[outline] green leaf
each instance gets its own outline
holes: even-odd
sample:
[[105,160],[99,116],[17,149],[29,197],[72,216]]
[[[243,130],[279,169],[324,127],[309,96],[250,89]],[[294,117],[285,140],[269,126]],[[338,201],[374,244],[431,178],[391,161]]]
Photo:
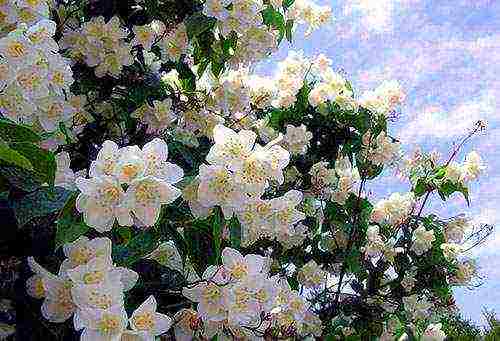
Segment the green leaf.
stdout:
[[21,168],[29,170],[33,170],[33,166],[29,160],[21,154],[15,150],[11,149],[8,145],[0,142],[0,160],[6,163],[17,166]]
[[0,164],[0,176],[8,182],[12,186],[26,192],[30,192],[34,191],[40,187],[41,183],[40,181],[36,179],[34,172],[15,166]]
[[222,232],[224,223],[223,214],[221,210],[218,207],[214,212],[211,218],[211,222],[213,241],[214,254],[215,258],[212,264],[219,264],[221,254],[222,236]]
[[38,190],[12,202],[12,207],[19,226],[20,228],[35,218],[43,217],[56,212],[63,208],[65,204],[72,192],[69,191],[63,188],[57,187],[52,189],[45,187]]
[[282,5],[284,9],[287,9],[292,6],[295,1],[296,0],[283,0]]
[[0,136],[8,142],[28,142],[37,143],[41,141],[41,137],[30,128],[27,126],[14,123],[4,119],[0,119]]
[[10,145],[10,147],[18,152],[28,159],[31,163],[34,169],[35,176],[43,183],[47,183],[50,187],[54,185],[55,177],[57,166],[54,154],[51,152],[43,149],[31,143],[27,142],[15,142]]
[[424,178],[419,178],[417,181],[417,182],[413,191],[418,198],[427,192],[427,184]]
[[241,236],[242,232],[240,223],[237,217],[233,215],[233,216],[230,220],[229,224],[230,228],[230,233],[231,247],[234,248],[239,249],[241,245]]
[[291,43],[292,41],[292,33],[294,22],[294,20],[292,19],[288,19],[285,26],[285,35],[287,40]]
[[272,6],[269,6],[261,12],[262,14],[264,24],[274,29],[279,31],[280,35],[279,34],[278,42],[281,42],[282,39],[285,34],[286,29],[285,26],[285,20],[283,16],[279,11],[275,10]]
[[89,230],[89,226],[84,223],[81,219],[80,214],[76,211],[75,206],[76,199],[78,194],[74,192],[68,199],[65,204],[61,211],[57,222],[55,244],[55,248],[56,250],[63,245],[67,243],[73,242],[83,235]]
[[187,33],[189,38],[192,39],[200,35],[206,31],[213,29],[217,21],[215,18],[206,16],[200,12],[197,12],[185,20],[186,27]]
[[127,243],[113,246],[113,260],[120,266],[129,267],[142,258],[153,251],[157,246],[160,239],[159,232],[150,227],[148,230],[140,232]]

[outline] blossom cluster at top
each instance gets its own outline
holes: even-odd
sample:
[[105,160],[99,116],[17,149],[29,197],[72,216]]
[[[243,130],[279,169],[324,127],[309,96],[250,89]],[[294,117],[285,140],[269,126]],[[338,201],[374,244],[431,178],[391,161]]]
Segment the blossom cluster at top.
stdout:
[[0,3],[0,34],[2,33],[11,31],[17,28],[17,25],[22,23],[30,25],[34,24],[40,20],[49,18],[49,5],[47,0],[2,0]]
[[[138,279],[138,274],[130,269],[115,266],[111,258],[111,240],[107,238],[97,238],[90,240],[85,237],[81,237],[75,241],[64,245],[64,254],[66,258],[61,265],[57,275],[51,273],[42,267],[32,258],[28,258],[29,265],[34,274],[27,282],[27,291],[32,297],[44,300],[41,310],[44,317],[50,322],[61,323],[72,317],[75,330],[83,330],[80,340],[87,341],[123,340],[129,338],[140,340],[154,340],[155,336],[165,333],[173,324],[173,319],[166,315],[156,312],[157,304],[154,297],[150,296],[134,311],[129,320],[124,307],[124,293],[134,287]],[[132,330],[126,330],[129,324]]]
[[5,37],[0,39],[0,65],[1,75],[0,84],[3,90],[0,96],[0,110],[2,114],[16,122],[28,123],[41,126],[45,131],[51,132],[59,129],[59,123],[70,122],[73,117],[79,113],[79,109],[76,104],[79,100],[77,96],[70,96],[69,101],[66,100],[66,94],[70,94],[69,87],[73,82],[73,75],[69,62],[58,53],[59,47],[52,37],[55,33],[57,23],[47,20],[43,20],[30,27],[22,26],[11,32]]
[[[161,206],[172,202],[181,195],[181,191],[172,185],[180,181],[184,174],[182,168],[166,161],[168,156],[168,145],[162,140],[157,138],[145,145],[142,149],[137,146],[130,146],[119,148],[117,144],[111,141],[106,141],[89,170],[89,178],[80,177],[76,179],[76,185],[81,192],[77,199],[76,208],[83,213],[84,221],[90,226],[101,232],[111,230],[116,219],[121,226],[130,226],[134,224],[141,226],[153,226],[160,215]],[[127,185],[126,191],[122,186]]]

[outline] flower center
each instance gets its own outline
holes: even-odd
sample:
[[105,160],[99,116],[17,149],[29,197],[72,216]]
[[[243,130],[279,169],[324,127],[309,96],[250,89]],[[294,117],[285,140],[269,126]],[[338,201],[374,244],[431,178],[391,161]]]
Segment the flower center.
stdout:
[[134,321],[135,327],[139,330],[151,330],[153,329],[155,325],[154,316],[152,312],[143,312],[145,313],[138,314],[134,317]]

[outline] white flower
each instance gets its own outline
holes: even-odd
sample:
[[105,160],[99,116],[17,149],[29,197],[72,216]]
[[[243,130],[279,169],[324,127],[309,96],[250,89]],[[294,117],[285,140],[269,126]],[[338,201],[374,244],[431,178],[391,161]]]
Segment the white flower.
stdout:
[[76,284],[87,284],[87,285],[103,283],[109,281],[109,277],[111,273],[112,265],[112,261],[110,257],[106,256],[102,256],[91,259],[88,263],[76,267],[72,269],[68,269],[67,272],[68,277]]
[[40,99],[36,101],[39,110],[37,114],[38,119],[44,130],[49,131],[56,131],[59,127],[59,123],[64,122],[68,120],[72,117],[73,112],[72,108],[63,96],[52,96],[46,97]]
[[65,270],[74,268],[80,265],[86,264],[95,257],[104,257],[106,258],[111,257],[111,252],[112,244],[110,238],[95,238],[91,240],[84,236],[82,236],[73,242],[64,244],[63,248],[64,254],[67,258],[60,267]]
[[128,146],[119,149],[118,153],[118,157],[116,163],[114,167],[113,172],[114,177],[124,184],[129,184],[135,180],[144,176],[146,168],[146,161],[143,157],[142,150],[137,146]]
[[76,181],[76,185],[81,192],[78,196],[76,202],[76,207],[78,211],[83,213],[84,220],[89,226],[94,228],[100,232],[110,231],[116,218],[121,226],[132,226],[132,218],[127,208],[123,207],[123,202],[125,194],[121,186],[115,178],[107,176],[102,177],[87,179],[79,177]]
[[375,222],[388,224],[391,225],[395,225],[401,223],[410,213],[415,203],[414,192],[410,192],[406,194],[395,193],[391,194],[388,199],[384,199],[378,202],[375,206],[372,212],[371,220]]
[[454,276],[451,279],[451,283],[458,285],[468,285],[471,281],[473,277],[477,274],[477,266],[475,261],[471,260],[466,260],[464,261],[459,263],[458,265],[458,269]]
[[75,181],[75,173],[71,170],[70,165],[70,155],[66,152],[61,152],[56,155],[56,165],[57,165],[55,177],[55,186],[63,187],[69,190],[76,190]]
[[172,241],[168,241],[162,243],[151,253],[144,258],[156,260],[160,264],[174,270],[182,271],[183,267],[183,264],[181,256],[174,242]]
[[420,256],[432,248],[432,243],[435,241],[434,230],[427,231],[424,226],[419,226],[413,233],[413,243],[411,249],[413,251],[419,256]]
[[452,243],[442,243],[440,247],[443,252],[443,254],[447,260],[455,260],[458,256],[460,253],[464,251],[464,249],[461,245]]
[[156,300],[153,296],[149,296],[133,313],[129,321],[132,329],[139,332],[142,336],[144,341],[154,341],[156,336],[160,335],[169,330],[173,323],[172,319],[166,315],[156,312],[157,306]]
[[313,260],[311,260],[302,267],[297,274],[297,278],[302,285],[307,288],[317,288],[321,286],[326,283],[327,277],[327,272],[321,269],[321,267]]
[[125,329],[128,323],[127,315],[123,306],[121,305],[117,305],[105,310],[99,309],[92,309],[88,308],[80,310],[81,322],[82,326],[85,328],[82,333],[80,340],[83,341],[99,341],[120,340],[121,336]]
[[464,216],[459,216],[454,218],[446,224],[445,231],[444,231],[447,242],[451,242],[459,243],[463,240],[465,232],[470,229],[470,220]]
[[234,131],[222,125],[216,125],[214,129],[214,139],[215,143],[211,148],[206,158],[209,163],[213,165],[227,166],[231,170],[236,170],[241,168],[244,161],[251,153],[255,143],[256,135],[254,132],[247,130],[243,130],[237,133]]
[[299,211],[295,208],[302,200],[302,192],[295,190],[290,190],[281,197],[272,199],[272,203],[276,209],[274,213],[274,224],[275,228],[282,227],[287,227],[295,224],[305,219],[305,214]]
[[478,177],[486,167],[483,161],[477,152],[473,151],[466,156],[463,166],[463,181],[469,181],[477,179]]
[[290,125],[286,125],[286,133],[283,140],[283,143],[286,149],[292,154],[304,154],[306,153],[310,143],[310,141],[313,137],[311,132],[307,131],[307,128],[302,124],[301,126],[297,127]]
[[444,341],[446,337],[446,335],[442,329],[442,324],[440,323],[436,323],[438,324],[430,324],[426,329],[422,335],[422,341]]
[[188,40],[187,31],[186,27],[184,23],[180,23],[175,29],[171,30],[159,43],[160,48],[161,52],[161,56],[163,61],[169,61],[167,60],[177,61],[180,57],[183,54],[187,51],[188,45]]
[[204,207],[210,208],[216,205],[220,206],[223,212],[225,217],[231,217],[236,207],[240,207],[245,199],[242,192],[234,180],[232,173],[222,166],[213,166],[201,165],[199,168],[199,179],[200,183],[198,189],[198,202]]
[[181,191],[167,182],[154,177],[149,176],[135,180],[131,183],[124,197],[123,202],[124,207],[131,210],[135,217],[145,226],[151,226],[155,224],[159,217],[162,204],[169,204],[176,200],[181,195]]
[[[94,309],[108,309],[116,305],[123,305],[123,289],[121,283],[118,278],[110,278],[110,280],[106,282],[95,284],[74,284],[71,290],[72,297],[75,304],[79,309],[76,313],[75,319],[77,322],[80,318],[80,309],[85,309],[89,308]],[[75,329],[81,329],[80,326],[76,326]]]
[[102,147],[99,152],[95,161],[92,161],[89,172],[89,176],[93,177],[105,175],[112,176],[117,160],[119,156],[118,152],[119,148],[117,144],[112,141],[108,140],[103,143]]
[[258,255],[253,254],[249,254],[244,256],[238,251],[234,249],[226,247],[222,252],[222,261],[224,269],[228,276],[232,278],[237,280],[241,280],[249,276],[253,276],[257,274],[266,272],[265,266],[266,262],[266,258]]
[[224,284],[228,281],[224,276],[220,268],[215,266],[209,266],[205,271],[202,277],[204,281],[197,284],[192,288],[186,287],[182,289],[182,294],[193,302],[198,302],[197,313],[205,321],[221,321],[227,319],[227,312],[225,308],[225,298],[223,294],[223,288],[220,284]]
[[168,154],[168,147],[165,141],[158,138],[156,138],[144,145],[142,149],[143,156],[147,163],[145,174],[149,176],[152,176],[165,181],[170,184],[174,184],[180,181],[184,175],[183,169],[174,164],[167,162]]
[[195,331],[196,333],[196,328],[198,324],[199,318],[197,312],[191,309],[181,309],[175,314],[174,319],[177,322],[174,326],[174,332],[176,341],[192,341]]
[[229,286],[224,287],[224,292],[225,302],[228,312],[228,322],[236,326],[245,325],[251,325],[251,322],[255,321],[259,321],[259,316],[260,306],[255,294],[257,291],[257,282],[252,278],[246,278],[245,280]]
[[32,283],[37,285],[33,288],[36,290],[29,290],[29,292],[36,294],[32,296],[39,298],[45,297],[41,310],[43,317],[52,322],[56,323],[60,323],[65,321],[71,317],[75,311],[75,305],[72,298],[71,292],[72,284],[70,280],[65,276],[63,271],[57,276],[51,273],[42,267],[31,257],[28,258],[28,263],[31,269],[35,274],[37,281]]

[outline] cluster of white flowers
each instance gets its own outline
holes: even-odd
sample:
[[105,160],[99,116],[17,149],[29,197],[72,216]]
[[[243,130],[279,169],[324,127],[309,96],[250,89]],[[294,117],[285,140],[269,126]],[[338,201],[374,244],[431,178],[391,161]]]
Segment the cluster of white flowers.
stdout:
[[154,20],[150,23],[142,26],[134,26],[132,30],[134,34],[134,38],[132,41],[132,46],[141,45],[145,51],[150,51],[153,46],[157,46],[160,48],[161,58],[162,61],[169,61],[167,60],[177,61],[182,54],[186,53],[189,46],[188,36],[185,24],[181,23],[171,29],[167,30],[164,23],[160,21]]
[[49,18],[49,0],[0,0],[0,33],[8,32],[16,29],[19,24],[23,23],[29,25],[35,24],[37,21]]
[[244,68],[240,68],[236,70],[230,70],[222,76],[211,92],[209,100],[207,104],[208,108],[218,113],[225,117],[230,116],[234,119],[237,120],[248,114],[250,110],[250,88],[248,84],[248,69]]
[[486,167],[483,161],[478,153],[472,150],[466,157],[462,165],[455,161],[450,162],[450,164],[446,166],[446,171],[444,179],[449,180],[456,183],[466,183],[473,180],[476,180],[478,177]]
[[444,341],[446,337],[446,333],[442,330],[442,326],[441,322],[436,324],[429,324],[429,325],[426,329],[422,335],[422,341]]
[[277,49],[278,41],[278,34],[269,28],[264,24],[263,17],[261,13],[265,7],[263,2],[259,0],[226,0],[222,1],[214,0],[210,0],[205,2],[203,11],[205,15],[217,18],[218,22],[217,26],[221,34],[226,38],[230,36],[231,32],[235,32],[238,37],[238,45],[231,59],[231,64],[236,67],[258,61]]
[[345,202],[351,192],[355,191],[356,184],[360,179],[359,173],[356,167],[353,167],[348,157],[343,157],[336,160],[334,169],[328,168],[328,163],[324,162],[320,162],[313,165],[309,173],[311,176],[311,182],[314,192],[321,196],[324,199],[329,199],[340,204],[346,203]]
[[322,286],[326,284],[328,276],[328,272],[324,271],[314,260],[310,260],[310,261],[301,267],[297,274],[297,278],[300,284],[307,288],[311,288],[318,289]]
[[367,230],[367,242],[366,246],[361,249],[366,255],[366,256],[374,258],[384,256],[389,262],[393,262],[396,255],[404,251],[404,249],[400,247],[394,247],[393,242],[386,240],[381,234],[380,236],[379,227],[374,225],[370,225]]
[[400,143],[393,141],[393,139],[387,136],[387,134],[383,131],[374,139],[372,139],[370,131],[369,131],[363,135],[363,145],[367,148],[366,153],[367,160],[371,162],[376,165],[387,165],[392,163],[397,160],[401,153],[400,147]]
[[73,59],[84,61],[89,67],[95,67],[95,73],[97,77],[102,77],[108,75],[118,78],[122,70],[123,66],[130,66],[133,62],[133,57],[131,54],[131,45],[125,39],[128,35],[127,29],[121,26],[119,18],[115,16],[106,23],[104,17],[93,17],[90,21],[86,22],[78,30],[64,32],[63,38],[61,44],[61,48],[68,48]]
[[[174,164],[166,162],[168,155],[168,145],[162,140],[157,138],[145,145],[142,149],[137,146],[130,146],[119,148],[117,144],[112,141],[105,141],[97,156],[96,160],[92,162],[89,172],[90,179],[81,177],[76,180],[76,185],[81,192],[78,196],[76,206],[79,212],[83,212],[84,221],[90,226],[101,232],[111,230],[116,218],[120,226],[130,226],[134,224],[141,226],[153,226],[159,217],[162,205],[171,203],[181,195],[181,191],[172,185],[180,181],[183,177],[183,169]],[[125,192],[123,185],[128,185]]]
[[289,191],[281,197],[267,200],[261,199],[262,194],[269,187],[271,182],[282,184],[284,180],[283,175],[283,169],[288,165],[290,156],[287,151],[273,142],[263,147],[256,143],[256,134],[248,130],[243,130],[237,133],[221,124],[214,127],[214,137],[215,143],[210,150],[206,158],[210,165],[200,165],[198,178],[188,188],[184,196],[189,202],[192,212],[196,216],[205,216],[215,206],[220,206],[225,217],[229,218],[235,213],[238,217],[242,226],[242,241],[245,245],[263,237],[275,238],[282,240],[289,238],[293,235],[304,232],[302,228],[295,225],[305,218],[304,214],[295,208],[302,200],[302,193],[295,190]]
[[407,297],[403,297],[403,304],[405,310],[412,319],[417,320],[421,320],[426,318],[430,313],[430,311],[433,306],[428,300],[427,296],[424,295],[420,296],[415,294]]
[[[295,329],[299,335],[313,334],[319,336],[321,332],[321,322],[311,311],[308,302],[296,292],[291,290],[286,280],[277,276],[269,277],[269,260],[259,255],[251,254],[244,256],[236,250],[226,247],[222,252],[222,266],[209,266],[204,273],[200,282],[192,286],[185,287],[182,292],[184,296],[194,302],[198,303],[197,314],[204,324],[203,336],[210,338],[216,335],[223,338],[225,331],[229,330],[231,334],[239,337],[253,339],[262,334],[266,329],[274,327],[290,327]],[[185,328],[184,334],[191,332],[191,336],[196,332],[191,328]]]
[[283,138],[282,145],[293,155],[302,155],[306,154],[308,148],[311,140],[313,136],[311,132],[307,130],[306,126],[302,124],[298,127],[291,125],[286,125],[286,132]]
[[420,256],[422,255],[432,248],[432,245],[435,240],[434,230],[427,230],[424,226],[420,226],[413,231],[413,241],[411,249],[416,255]]
[[405,194],[395,193],[391,194],[389,198],[381,200],[375,205],[370,219],[374,222],[388,224],[393,226],[399,224],[409,215],[415,204],[415,197],[413,191]]
[[458,268],[457,272],[454,275],[450,280],[450,283],[457,285],[468,285],[476,274],[478,270],[477,265],[475,261],[471,259],[466,260],[462,261],[457,264]]
[[317,81],[308,96],[309,104],[314,107],[318,107],[327,102],[336,103],[342,108],[349,110],[356,109],[358,105],[353,97],[353,93],[346,79],[340,73],[335,71],[330,67],[331,61],[321,54],[312,62],[311,70],[317,78]]
[[304,23],[308,25],[308,27],[305,34],[308,35],[313,31],[317,29],[322,25],[326,24],[331,18],[332,14],[332,9],[328,6],[320,6],[309,0],[295,0],[292,5],[289,9],[286,17],[295,20],[299,23]]
[[382,115],[387,115],[393,111],[399,105],[403,102],[405,98],[405,94],[400,85],[397,81],[391,80],[393,81],[387,81],[382,83],[379,87],[372,91],[368,91],[363,94],[360,99],[359,102],[362,107],[366,108],[375,113]]
[[43,20],[28,28],[23,25],[11,32],[5,37],[0,39],[0,86],[4,89],[0,95],[0,112],[7,117],[17,122],[29,123],[40,127],[46,131],[51,132],[57,130],[60,122],[69,122],[73,116],[77,114],[80,108],[73,107],[71,102],[66,101],[65,93],[69,93],[69,87],[73,82],[73,74],[68,61],[57,53],[59,49],[57,44],[52,38],[56,29],[56,23],[48,20]]
[[168,128],[174,122],[176,118],[172,110],[172,100],[168,98],[162,101],[153,101],[153,104],[145,103],[130,115],[132,117],[139,119],[143,123],[147,124],[148,128],[147,133],[157,133],[162,131]]
[[276,88],[275,97],[272,102],[272,106],[279,108],[290,108],[296,101],[296,97],[303,85],[312,64],[313,63],[300,52],[290,51],[285,59],[278,63],[278,69],[276,75],[274,76],[274,80]]
[[[166,332],[171,326],[173,321],[170,317],[156,312],[156,301],[152,295],[135,310],[129,320],[124,308],[124,293],[132,288],[137,281],[139,275],[130,269],[114,266],[111,257],[111,240],[107,238],[97,238],[90,240],[86,237],[81,237],[75,241],[64,245],[64,253],[66,258],[61,265],[58,275],[54,275],[42,267],[31,257],[27,259],[31,269],[35,274],[27,282],[27,290],[30,295],[38,299],[45,298],[41,310],[44,317],[50,322],[61,323],[73,316],[74,328],[82,331],[80,340],[87,341],[122,340],[126,337],[149,340]],[[125,330],[130,323],[131,330]]]

